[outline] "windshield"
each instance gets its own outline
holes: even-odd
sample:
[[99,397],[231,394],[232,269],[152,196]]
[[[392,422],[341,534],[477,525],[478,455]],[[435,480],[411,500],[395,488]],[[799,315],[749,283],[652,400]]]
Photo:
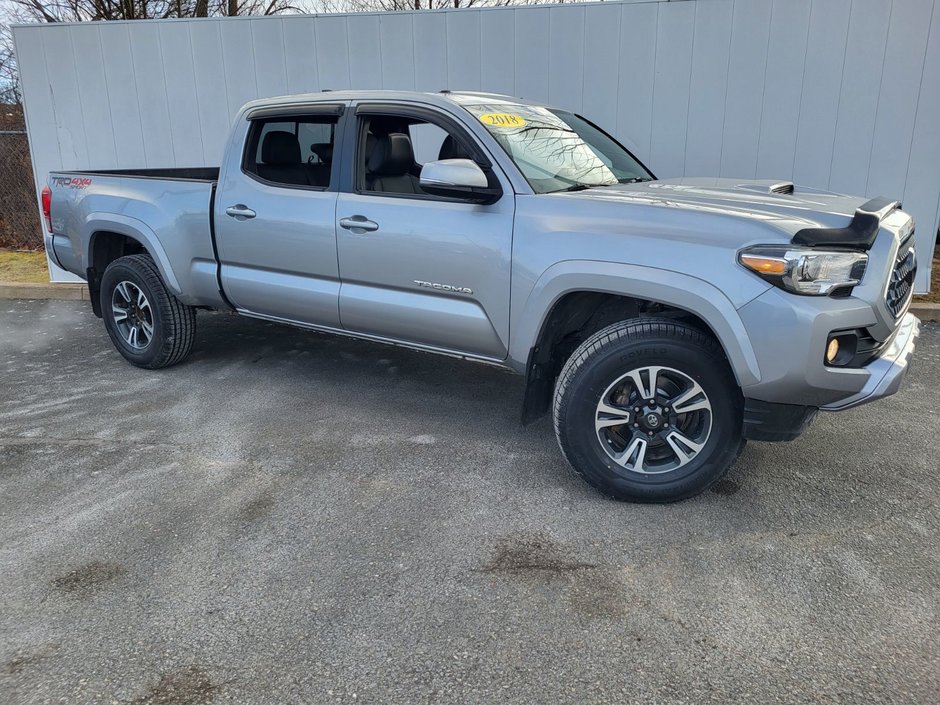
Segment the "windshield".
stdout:
[[488,104],[465,103],[463,107],[476,117],[496,139],[514,162],[536,193],[546,193],[652,180],[652,175],[620,145],[602,131],[580,117],[568,112],[537,106],[501,102]]

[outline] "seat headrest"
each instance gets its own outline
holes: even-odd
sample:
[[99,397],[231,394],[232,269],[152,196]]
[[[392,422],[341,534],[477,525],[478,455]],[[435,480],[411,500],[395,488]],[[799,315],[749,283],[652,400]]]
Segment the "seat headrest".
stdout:
[[272,131],[265,135],[262,144],[261,159],[264,164],[271,165],[280,165],[299,164],[301,160],[301,152],[298,139],[293,133],[285,131]]
[[409,172],[414,164],[414,154],[410,138],[405,133],[392,133],[378,137],[374,148],[368,158],[367,170],[374,176],[401,176]]
[[333,145],[330,143],[313,143],[310,148],[313,153],[318,157],[321,162],[325,163],[329,163],[332,161],[333,151]]
[[443,141],[440,148],[438,158],[439,160],[452,159],[470,159],[471,157],[463,147],[463,145],[456,141],[452,135],[447,135]]

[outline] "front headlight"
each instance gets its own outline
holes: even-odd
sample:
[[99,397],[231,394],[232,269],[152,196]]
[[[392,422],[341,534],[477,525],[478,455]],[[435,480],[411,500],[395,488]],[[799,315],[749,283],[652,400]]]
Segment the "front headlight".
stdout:
[[838,290],[851,288],[860,282],[867,266],[868,258],[867,254],[851,251],[829,251],[797,246],[774,246],[768,245],[745,248],[738,253],[738,260],[745,267],[775,285],[800,295],[828,295]]

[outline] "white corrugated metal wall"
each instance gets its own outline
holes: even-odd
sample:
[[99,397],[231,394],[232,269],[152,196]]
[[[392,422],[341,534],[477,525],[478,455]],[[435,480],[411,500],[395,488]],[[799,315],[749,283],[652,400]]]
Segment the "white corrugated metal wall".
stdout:
[[[39,180],[51,169],[218,165],[231,120],[240,105],[251,98],[332,88],[475,89],[514,94],[582,112],[619,137],[661,176],[706,175],[792,179],[798,183],[847,193],[900,197],[917,219],[920,252],[931,251],[940,217],[940,16],[933,0],[629,0],[604,3],[401,13],[155,21],[18,26],[14,30],[34,166]],[[916,286],[927,289],[928,269],[923,265]]]

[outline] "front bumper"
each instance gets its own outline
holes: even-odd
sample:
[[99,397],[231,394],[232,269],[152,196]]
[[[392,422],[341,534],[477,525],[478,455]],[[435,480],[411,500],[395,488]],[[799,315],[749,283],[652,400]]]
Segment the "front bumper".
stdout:
[[912,313],[905,313],[894,337],[882,353],[864,368],[869,372],[868,380],[860,391],[844,399],[819,407],[825,411],[840,411],[891,395],[897,392],[907,372],[915,346],[915,342],[920,332],[920,323]]
[[[838,409],[862,403],[862,399],[884,396],[898,389],[900,372],[890,368],[905,367],[915,335],[918,321],[907,312],[897,321],[886,321],[876,306],[858,298],[800,297],[772,287],[738,311],[758,362],[760,381],[742,386],[743,397],[772,403],[813,407],[821,409]],[[859,367],[825,365],[824,356],[829,336],[836,331],[867,331],[876,343],[884,346],[875,358]]]
[[770,402],[745,395],[743,434],[746,439],[764,441],[786,441],[793,440],[805,431],[815,418],[817,411],[840,411],[888,396],[897,392],[907,372],[921,325],[913,314],[908,313],[903,316],[895,334],[880,355],[859,371],[867,375],[866,380],[859,391],[823,405],[782,403],[778,401]]

